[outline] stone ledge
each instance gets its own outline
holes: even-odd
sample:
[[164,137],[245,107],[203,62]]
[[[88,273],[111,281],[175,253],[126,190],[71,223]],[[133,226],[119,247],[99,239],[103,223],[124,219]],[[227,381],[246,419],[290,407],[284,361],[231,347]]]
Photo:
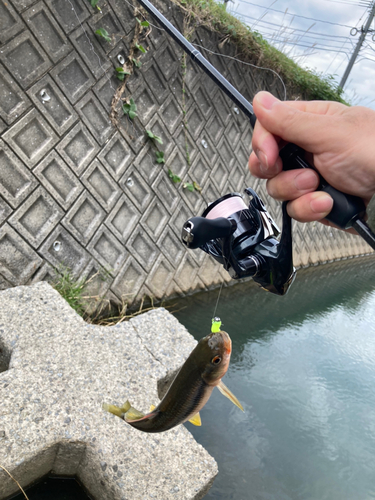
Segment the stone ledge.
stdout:
[[[173,316],[164,309],[154,310],[115,327],[102,327],[86,324],[47,283],[38,283],[32,286],[12,288],[0,293],[0,346],[5,354],[0,375],[0,462],[24,487],[51,471],[60,474],[76,475],[94,497],[101,500],[174,499],[200,499],[206,494],[217,472],[216,462],[194,439],[183,425],[159,435],[142,433],[101,409],[102,402],[122,403],[127,397],[139,410],[147,410],[150,404],[158,401],[157,382],[179,367],[195,345],[195,341]],[[15,483],[0,469],[0,500],[18,491]]]

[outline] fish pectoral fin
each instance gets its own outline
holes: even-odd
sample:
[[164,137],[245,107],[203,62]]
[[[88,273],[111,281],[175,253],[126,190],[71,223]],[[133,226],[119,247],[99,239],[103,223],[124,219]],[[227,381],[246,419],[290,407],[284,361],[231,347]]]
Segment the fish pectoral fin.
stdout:
[[196,426],[202,426],[201,419],[199,412],[198,413],[194,415],[190,420],[189,418],[189,422]]
[[113,405],[105,403],[102,404],[102,409],[119,417],[122,418],[124,417],[124,411],[120,407]]
[[230,400],[234,404],[243,411],[244,411],[244,408],[236,397],[227,387],[221,380],[220,382],[217,386],[217,387],[222,394]]
[[128,411],[127,411],[125,415],[125,419],[126,421],[130,421],[137,420],[144,417],[146,415],[132,407],[130,407]]
[[151,405],[150,408],[150,412],[151,412],[157,407],[155,405]]

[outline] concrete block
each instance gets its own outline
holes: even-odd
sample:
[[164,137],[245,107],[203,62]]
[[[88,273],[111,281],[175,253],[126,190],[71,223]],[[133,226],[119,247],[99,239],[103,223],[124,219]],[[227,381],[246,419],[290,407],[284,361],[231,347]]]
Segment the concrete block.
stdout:
[[244,184],[245,174],[245,170],[243,166],[238,164],[237,160],[232,166],[231,169],[231,174],[229,177],[229,184],[231,188],[232,191],[237,192],[243,192],[243,190],[246,186]]
[[0,135],[1,135],[3,131],[7,128],[7,126],[4,121],[0,118]]
[[151,202],[142,217],[140,222],[143,227],[149,234],[155,242],[166,226],[170,215],[156,196]]
[[188,124],[188,128],[194,140],[197,141],[205,125],[205,121],[203,115],[198,107],[194,103],[190,108],[186,116],[186,119]]
[[216,148],[227,170],[230,171],[230,169],[234,161],[234,155],[233,151],[229,145],[227,140],[224,136],[219,142],[219,143]]
[[176,233],[168,226],[166,226],[161,234],[157,243],[158,246],[161,250],[164,255],[169,261],[173,269],[177,268],[185,252],[185,247],[181,243],[180,235],[176,235]]
[[50,76],[47,75],[37,82],[28,92],[28,94],[38,109],[61,137],[77,120],[78,116],[69,102],[59,89]]
[[116,14],[122,25],[125,31],[125,34],[129,34],[129,33],[134,27],[136,21],[135,20],[134,8],[129,4],[120,0],[109,0],[109,3],[113,10]]
[[78,277],[83,270],[87,266],[89,259],[89,255],[81,245],[64,228],[59,225],[51,234],[39,249],[39,254],[54,267],[58,269],[61,264],[72,271],[74,275]]
[[198,266],[190,254],[186,253],[177,269],[175,274],[174,279],[183,292],[188,293],[192,291],[196,288],[196,277],[198,270]]
[[40,268],[37,271],[31,278],[29,282],[26,284],[33,284],[37,283],[41,281],[44,281],[51,284],[56,280],[56,273],[53,268],[53,267],[48,264],[49,263],[44,262]]
[[201,154],[198,154],[193,163],[189,171],[190,177],[202,187],[205,182],[211,174],[211,169],[209,165]]
[[149,288],[151,292],[153,297],[160,299],[164,296],[173,278],[174,270],[170,265],[168,261],[163,255],[159,255],[159,256],[152,269],[148,274],[145,284]]
[[102,48],[106,54],[112,50],[122,38],[124,35],[124,30],[117,17],[112,10],[108,5],[105,5],[101,8],[101,12],[99,12],[90,19],[89,24],[93,32],[101,28],[106,30],[109,34],[111,38],[111,42],[107,42],[103,37],[97,36],[97,40],[98,40]]
[[170,133],[173,134],[180,125],[182,121],[183,114],[180,106],[173,96],[170,96],[164,103],[161,107],[158,114]]
[[102,227],[94,236],[87,247],[87,249],[91,254],[112,276],[116,276],[119,270],[123,264],[128,254],[125,248],[111,233],[108,228]]
[[16,231],[26,239],[36,250],[42,242],[55,227],[64,215],[62,211],[57,204],[45,190],[40,185],[15,212],[10,218],[9,222]]
[[0,43],[5,43],[14,36],[24,29],[24,26],[20,17],[17,13],[15,9],[7,2],[0,2]]
[[137,106],[137,111],[138,117],[144,127],[146,125],[156,111],[156,104],[155,99],[152,93],[143,81],[142,81],[135,92],[133,96],[134,101]]
[[150,121],[147,125],[147,130],[151,130],[154,134],[161,138],[164,144],[157,144],[158,150],[165,152],[165,156],[169,156],[174,148],[174,141],[171,135],[163,123],[157,113]]
[[163,169],[159,174],[155,180],[152,185],[153,190],[162,203],[163,203],[169,214],[172,214],[178,203],[179,198],[178,193],[176,186],[169,177],[165,169]]
[[108,212],[112,209],[121,193],[120,187],[114,181],[98,160],[97,158],[87,169],[81,177],[81,181],[87,188],[104,209]]
[[35,1],[33,0],[12,0],[12,3],[16,8],[19,12],[24,10],[25,9]]
[[31,8],[23,13],[23,18],[40,44],[41,43],[51,60],[56,63],[68,54],[72,49],[71,45],[56,21],[44,4],[43,2],[39,2]]
[[122,188],[124,192],[132,201],[139,211],[143,213],[143,212],[148,205],[153,195],[151,190],[148,185],[138,173],[134,167],[131,167],[123,176],[120,180],[119,183]]
[[111,231],[121,242],[126,243],[129,236],[137,224],[140,218],[140,214],[128,197],[123,194],[119,199],[114,207],[105,221],[106,225]]
[[49,152],[58,141],[58,137],[38,111],[34,108],[30,112],[3,134],[3,138],[29,167],[35,166],[38,161]]
[[[18,113],[22,113],[31,104],[26,95],[21,90],[10,75],[0,63],[0,120],[2,118],[7,121],[8,124],[18,116]],[[6,124],[2,119],[2,123]]]
[[68,210],[69,208],[84,188],[77,178],[58,154],[54,150],[34,169],[33,173],[61,206],[64,210]]
[[144,281],[146,276],[146,273],[132,256],[129,256],[113,282],[111,289],[116,296],[122,301],[131,304],[136,296]]
[[108,114],[110,113],[111,105],[113,97],[120,82],[114,73],[113,69],[111,67],[97,83],[93,88],[93,90],[100,103],[101,103]]
[[228,124],[225,131],[225,135],[232,147],[232,148],[236,147],[240,138],[241,134],[241,132],[236,122],[232,117],[228,122]]
[[216,146],[219,140],[222,136],[224,132],[224,128],[219,116],[215,113],[214,114],[213,112],[211,117],[207,123],[205,129],[208,134],[215,145]]
[[[189,218],[194,215],[201,213],[204,203],[202,196],[202,194],[195,190],[190,192],[188,189],[183,189],[181,185],[179,190],[181,198],[185,203],[190,211],[191,215],[187,218]],[[189,173],[182,179],[182,184],[191,182],[194,180]]]
[[47,71],[51,68],[51,63],[47,55],[42,48],[27,30],[19,35],[3,47],[0,54],[0,58],[3,63],[15,78],[22,88],[26,88],[31,85]]
[[152,61],[144,68],[142,72],[144,76],[145,80],[148,84],[159,104],[161,104],[164,102],[170,91],[166,80],[165,79],[163,74],[156,63]]
[[84,3],[79,0],[46,0],[47,5],[51,10],[66,33],[70,33],[74,29],[86,20],[90,15],[90,14]]
[[184,224],[187,220],[193,216],[197,215],[196,213],[192,213],[191,211],[182,200],[180,200],[168,224],[173,228],[177,235],[180,235]]
[[13,285],[20,285],[26,283],[30,277],[38,268],[43,261],[22,238],[6,223],[0,228],[0,274]]
[[74,50],[50,72],[51,75],[68,98],[73,105],[91,88],[95,81],[82,60]]
[[152,146],[151,141],[147,141],[146,145],[142,149],[137,156],[134,162],[134,164],[143,179],[145,179],[148,184],[150,184],[160,171],[161,165],[156,162],[155,150],[153,144]]
[[229,174],[227,169],[225,167],[221,159],[219,159],[216,163],[212,170],[210,178],[215,186],[219,192],[224,192],[223,190],[226,183],[228,179]]
[[193,161],[198,153],[197,143],[190,134],[188,127],[187,132],[182,122],[174,134],[174,142],[178,145],[179,149],[186,161],[186,149],[188,149],[190,160]]
[[206,160],[211,169],[216,162],[218,156],[217,151],[215,146],[211,140],[209,134],[204,129],[200,135],[198,141],[197,140],[198,147],[200,151]]
[[75,106],[77,111],[88,128],[102,147],[104,145],[114,131],[113,126],[109,118],[108,114],[93,93],[89,92]]
[[157,258],[158,254],[157,248],[155,244],[146,232],[139,225],[134,231],[126,243],[126,247],[147,272],[149,272],[152,266]]
[[10,206],[0,197],[0,225],[5,221],[12,212],[12,210]]
[[145,133],[145,129],[139,120],[130,120],[128,116],[120,114],[118,126],[118,130],[130,146],[133,152],[136,154],[140,151],[145,144],[146,140]]
[[77,176],[79,176],[91,162],[95,157],[99,150],[99,146],[83,124],[79,122],[64,138],[57,146],[56,149]]
[[178,48],[176,53],[174,46],[173,49],[169,40],[165,40],[156,51],[154,59],[158,62],[159,70],[168,81],[175,76],[179,69],[181,63],[178,58],[177,54],[178,54],[182,51]]
[[116,181],[118,181],[128,166],[132,163],[134,156],[128,144],[117,131],[112,138],[108,142],[101,150],[98,157],[103,165]]
[[225,99],[224,98],[223,93],[219,91],[215,94],[215,98],[213,100],[213,105],[216,111],[216,113],[221,119],[222,120],[224,125],[228,125],[227,124],[230,119],[232,115],[231,114],[230,109]]
[[199,107],[200,110],[203,114],[206,120],[210,117],[213,111],[213,107],[212,102],[205,90],[205,85],[199,81],[192,91],[195,101]]
[[34,189],[37,185],[36,179],[18,158],[3,141],[0,140],[0,193],[13,208],[17,208]]
[[111,66],[111,64],[106,57],[106,55],[101,46],[98,40],[98,36],[93,33],[87,24],[81,24],[70,36],[70,41],[85,62],[96,79],[103,75]]
[[68,212],[62,222],[62,225],[67,229],[76,237],[78,241],[86,245],[105,218],[105,212],[90,194],[86,191],[84,191],[77,200]]

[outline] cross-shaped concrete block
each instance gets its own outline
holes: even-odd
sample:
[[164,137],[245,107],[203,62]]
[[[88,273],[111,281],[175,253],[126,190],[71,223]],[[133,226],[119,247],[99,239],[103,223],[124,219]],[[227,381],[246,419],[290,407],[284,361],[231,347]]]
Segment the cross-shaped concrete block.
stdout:
[[[157,383],[181,365],[197,342],[176,319],[164,309],[156,309],[115,327],[100,327],[85,323],[47,283],[39,283],[30,287],[18,287],[0,292],[0,462],[24,487],[51,471],[61,475],[76,475],[96,500],[198,499],[205,495],[217,472],[216,462],[193,438],[183,425],[165,433],[149,434],[139,432],[118,418],[101,410],[102,401],[121,405],[128,398],[136,408],[144,411],[158,402]],[[0,500],[17,491],[17,487],[5,472],[0,469]]]

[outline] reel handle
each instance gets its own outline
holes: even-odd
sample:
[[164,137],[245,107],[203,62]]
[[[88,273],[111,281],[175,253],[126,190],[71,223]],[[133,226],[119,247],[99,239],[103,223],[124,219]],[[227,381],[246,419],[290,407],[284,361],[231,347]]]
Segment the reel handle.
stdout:
[[207,219],[203,217],[192,217],[183,225],[181,237],[184,244],[191,249],[196,249],[213,239],[226,237],[231,235],[236,229],[236,222],[223,217],[221,217],[214,219]]
[[[323,191],[327,193],[333,198],[334,202],[332,210],[325,218],[342,229],[347,229],[351,227],[356,220],[364,215],[366,210],[365,204],[361,198],[341,192],[333,187],[317,172],[320,178],[320,182],[317,190]],[[318,171],[304,159],[305,151],[295,144],[289,143],[280,150],[279,154],[283,162],[283,170],[289,170],[303,168],[310,168]]]

